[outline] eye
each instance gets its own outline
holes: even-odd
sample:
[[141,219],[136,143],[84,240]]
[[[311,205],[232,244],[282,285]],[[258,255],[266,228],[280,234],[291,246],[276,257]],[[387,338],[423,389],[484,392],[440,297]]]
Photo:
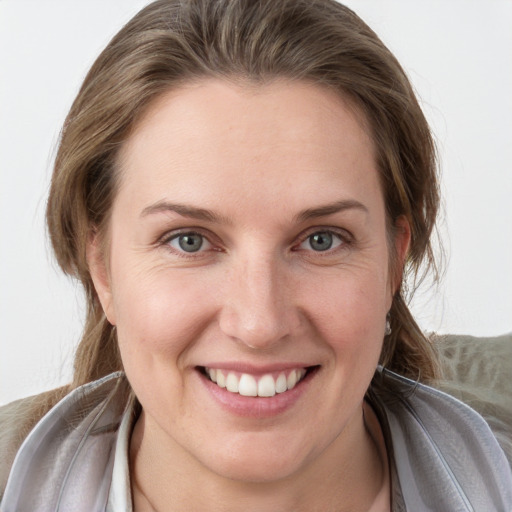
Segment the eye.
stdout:
[[203,250],[211,248],[210,242],[202,235],[198,233],[194,232],[187,232],[185,233],[181,233],[170,238],[167,243],[174,249],[180,252],[194,253]]
[[344,241],[341,236],[331,231],[324,230],[326,231],[318,231],[311,234],[298,246],[302,249],[311,250],[318,252],[322,252],[337,248],[344,243]]

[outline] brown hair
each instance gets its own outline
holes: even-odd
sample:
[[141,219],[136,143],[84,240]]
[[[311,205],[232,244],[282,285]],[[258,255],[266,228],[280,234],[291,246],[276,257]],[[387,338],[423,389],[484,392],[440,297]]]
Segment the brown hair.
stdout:
[[[387,208],[388,228],[391,236],[398,216],[405,215],[411,225],[412,239],[405,270],[417,277],[423,265],[437,274],[430,240],[439,205],[436,157],[430,130],[407,77],[396,59],[369,27],[348,8],[332,0],[157,0],[138,13],[111,41],[92,66],[66,119],[57,154],[47,209],[47,223],[56,258],[64,271],[77,277],[84,285],[87,301],[87,316],[83,336],[76,353],[73,387],[98,378],[112,371],[122,369],[115,330],[105,318],[90,276],[86,259],[86,243],[92,229],[104,232],[116,191],[116,159],[120,148],[150,103],[162,93],[185,82],[210,77],[261,83],[278,78],[304,80],[330,88],[351,99],[364,115],[373,139]],[[390,369],[416,379],[431,380],[439,374],[436,353],[415,322],[408,308],[405,290],[402,285],[394,297],[390,313],[392,333],[386,336],[380,362]]]

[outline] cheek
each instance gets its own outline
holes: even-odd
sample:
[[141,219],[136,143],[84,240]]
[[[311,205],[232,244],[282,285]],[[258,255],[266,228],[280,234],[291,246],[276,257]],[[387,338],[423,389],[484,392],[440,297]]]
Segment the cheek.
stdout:
[[389,292],[386,273],[377,269],[374,271],[368,270],[364,272],[340,272],[329,279],[329,286],[322,291],[318,288],[311,287],[312,293],[308,294],[308,304],[307,309],[311,318],[322,339],[326,340],[337,357],[345,357],[350,353],[356,358],[368,356],[368,351],[379,354],[383,338],[384,325]]
[[125,372],[139,400],[150,410],[178,410],[178,415],[183,413],[187,402],[186,371],[187,354],[201,336],[211,315],[212,305],[209,298],[213,295],[197,285],[197,281],[179,273],[167,272],[140,273],[121,280],[118,287],[114,289],[114,298],[116,310],[119,347]]
[[149,272],[135,272],[130,276],[120,277],[113,289],[121,352],[124,357],[136,351],[138,356],[145,355],[159,355],[176,358],[185,351],[195,337],[204,327],[212,313],[214,306],[209,298],[213,296],[199,280],[190,278],[186,272],[153,271]]

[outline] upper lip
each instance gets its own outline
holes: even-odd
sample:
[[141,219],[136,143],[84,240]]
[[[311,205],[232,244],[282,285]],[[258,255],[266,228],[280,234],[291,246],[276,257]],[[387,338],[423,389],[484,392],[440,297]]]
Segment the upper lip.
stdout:
[[198,366],[212,369],[216,369],[256,375],[262,375],[277,372],[303,368],[307,368],[318,365],[308,363],[298,362],[276,363],[264,365],[256,365],[251,363],[239,362],[210,362],[210,363]]

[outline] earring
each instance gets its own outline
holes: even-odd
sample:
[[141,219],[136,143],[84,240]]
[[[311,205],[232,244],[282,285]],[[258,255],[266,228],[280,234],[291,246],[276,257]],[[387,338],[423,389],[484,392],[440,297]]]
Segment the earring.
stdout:
[[392,332],[392,330],[390,322],[390,317],[389,312],[386,317],[385,334],[387,336],[389,336]]

